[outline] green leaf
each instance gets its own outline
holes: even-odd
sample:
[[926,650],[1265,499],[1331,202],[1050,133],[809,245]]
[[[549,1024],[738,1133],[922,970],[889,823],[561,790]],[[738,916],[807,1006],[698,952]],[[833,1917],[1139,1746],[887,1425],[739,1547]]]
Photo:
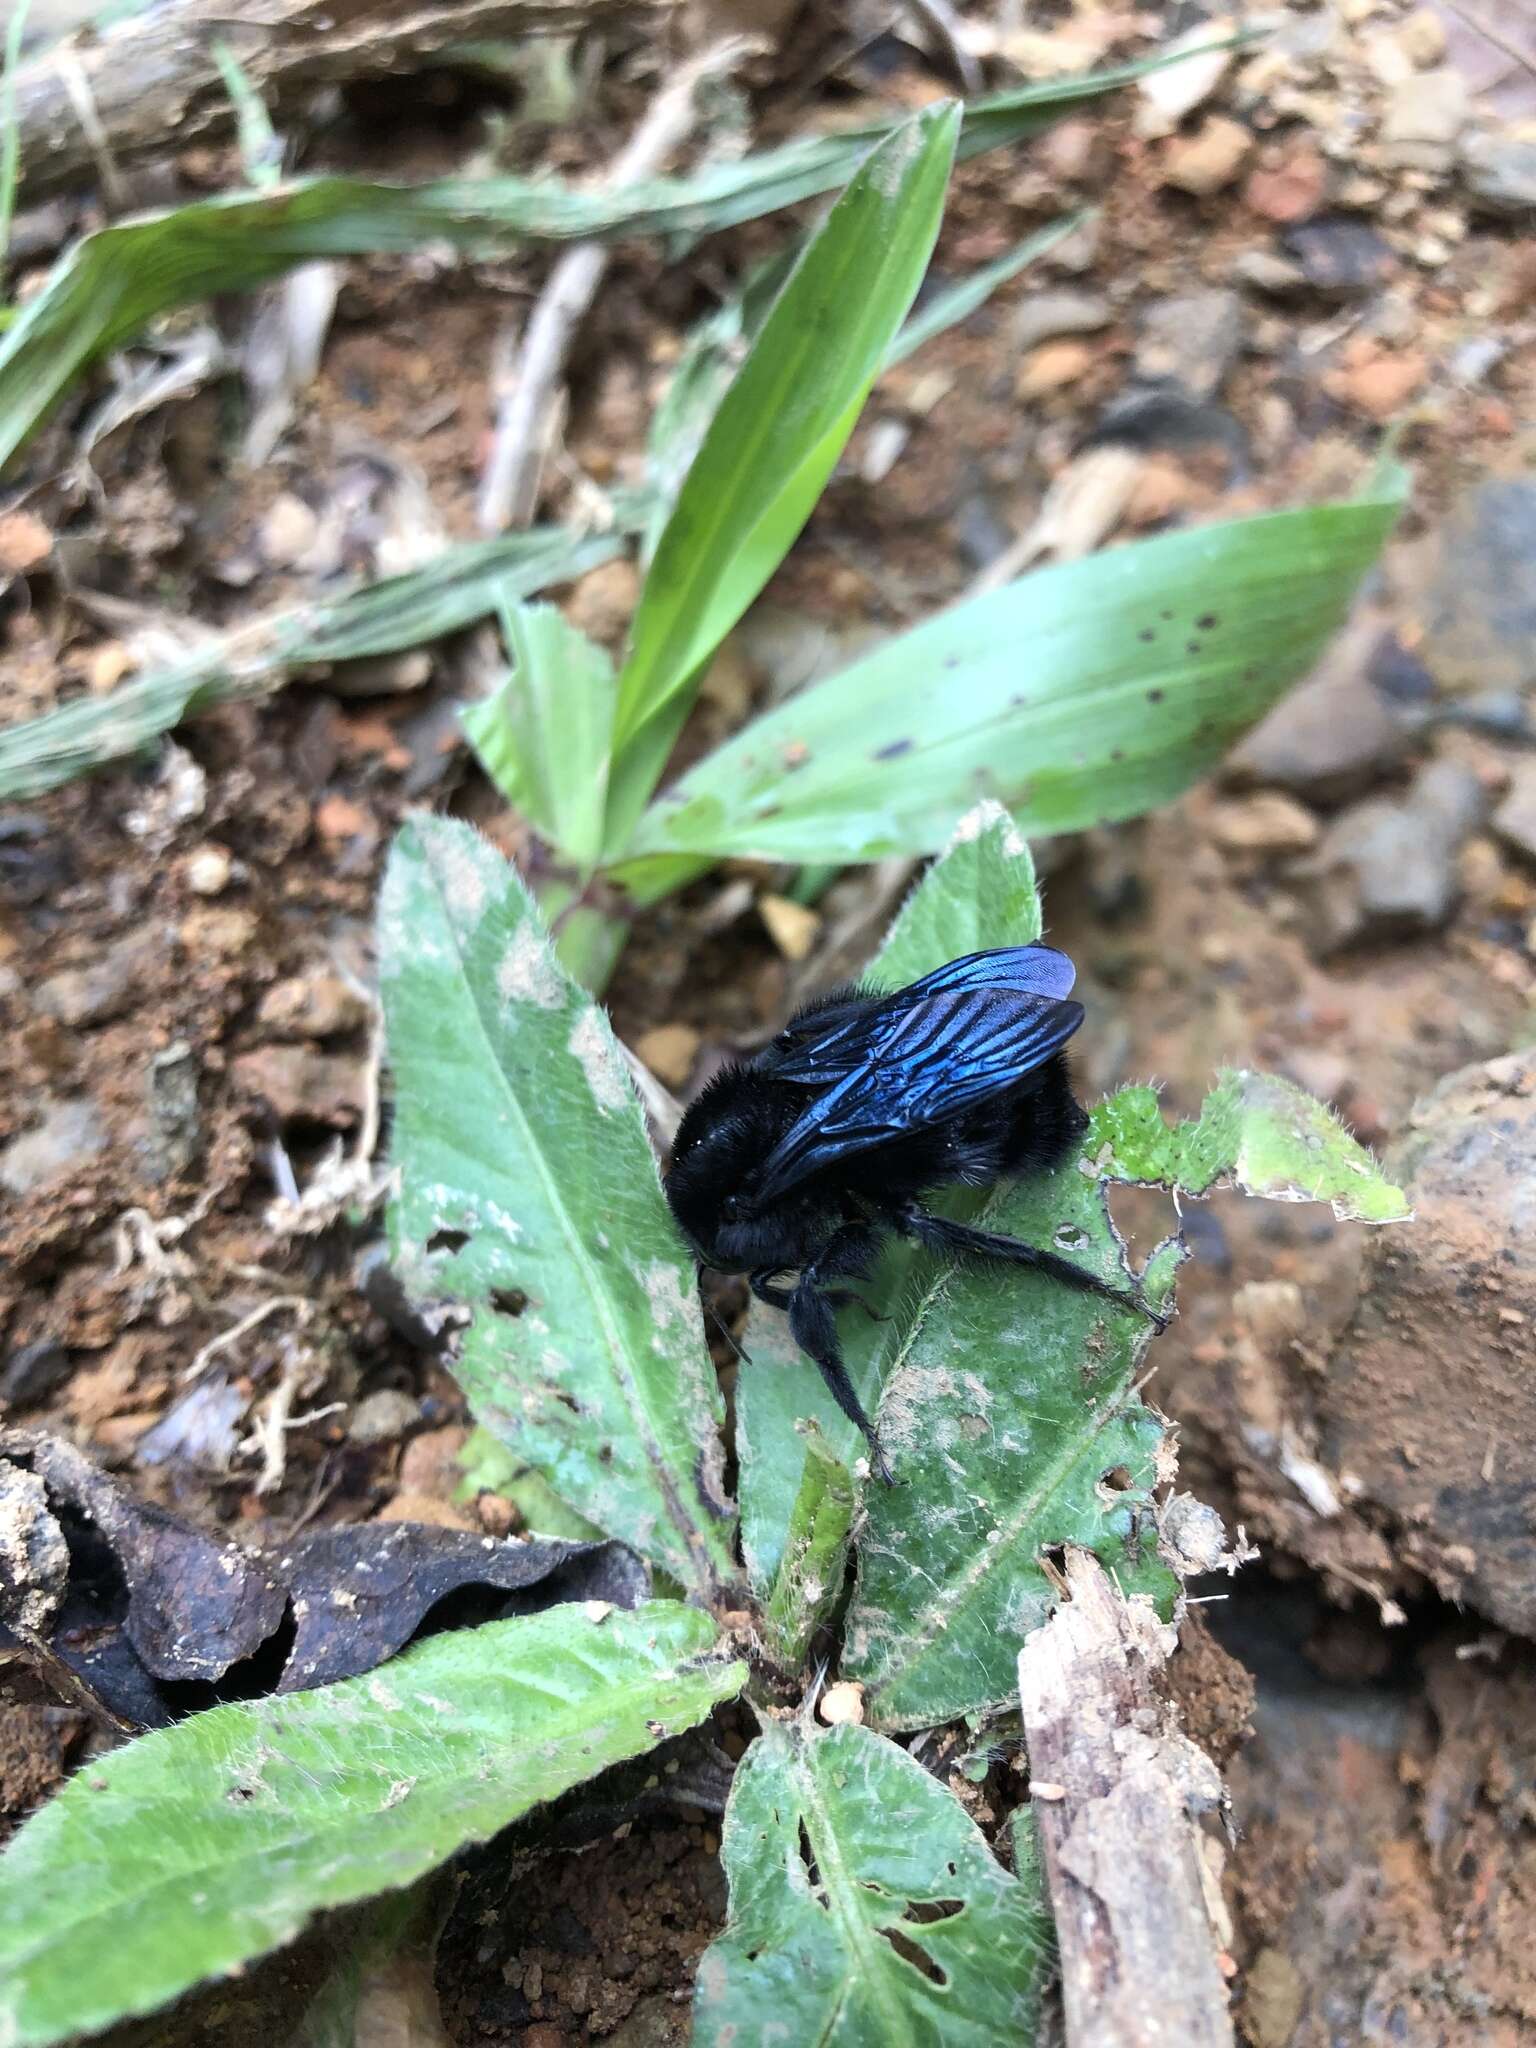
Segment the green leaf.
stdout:
[[788,1520],[784,1550],[765,1615],[770,1646],[779,1663],[788,1671],[798,1672],[816,1631],[830,1616],[842,1592],[857,1496],[850,1470],[828,1451],[814,1422],[802,1430],[806,1448],[801,1479]]
[[1242,1070],[1222,1070],[1197,1119],[1168,1125],[1152,1088],[1123,1089],[1104,1109],[1104,1148],[1094,1162],[1097,1170],[1114,1179],[1176,1187],[1181,1193],[1198,1196],[1221,1184],[1280,1201],[1328,1201],[1337,1219],[1384,1223],[1411,1219],[1412,1211],[1404,1192],[1386,1180],[1378,1165],[1329,1108],[1283,1078]]
[[723,1829],[722,1855],[730,1885],[729,1924],[699,1964],[694,2010],[696,2048],[728,2048],[728,2044],[833,2044],[845,2048],[1007,2048],[1032,2040],[1049,1940],[1037,1888],[1005,1873],[956,1799],[903,1750],[862,1728],[846,1725],[820,1734],[808,1725],[768,1722],[737,1770]]
[[[736,1408],[744,1553],[753,1585],[766,1597],[782,1565],[789,1517],[806,1458],[799,1420],[812,1418],[830,1452],[850,1468],[863,1465],[863,1439],[831,1399],[816,1368],[790,1339],[785,1315],[754,1303],[744,1343],[750,1359],[737,1377]],[[934,863],[900,910],[867,978],[875,985],[896,988],[967,952],[992,946],[1033,943],[1041,933],[1033,861],[1011,818],[996,804],[982,804],[963,819],[946,854]],[[933,1261],[919,1248],[897,1240],[887,1246],[864,1294],[894,1320],[876,1325],[856,1310],[839,1316],[839,1332],[849,1370],[868,1412],[874,1413],[881,1384],[902,1339],[902,1308]],[[937,1205],[956,1215],[975,1213],[980,1196],[962,1191]]]
[[934,851],[979,794],[1007,802],[1025,833],[1045,836],[1139,814],[1174,797],[1201,775],[1312,665],[1343,617],[1402,505],[1401,471],[1376,496],[1169,534],[1038,571],[929,620],[760,717],[691,769],[641,818],[628,846],[629,856],[741,856],[798,862],[857,861]]
[[615,675],[610,657],[551,606],[507,602],[501,607],[503,632],[513,663],[512,672],[494,693],[462,713],[464,728],[489,778],[559,852],[586,874],[595,865],[601,844],[615,701]]
[[714,1658],[714,1625],[698,1611],[658,1601],[631,1613],[574,1606],[432,1638],[381,1671],[310,1692],[218,1707],[93,1759],[17,1835],[0,1861],[0,2038],[12,2048],[41,2048],[156,2008],[201,1979],[226,1972],[294,1938],[314,1912],[407,1885],[467,1843],[484,1840],[533,1807],[700,1720],[742,1686],[743,1667]]
[[455,545],[418,569],[269,615],[212,638],[209,645],[170,665],[139,675],[104,697],[86,697],[0,731],[0,799],[29,798],[131,753],[215,702],[270,694],[299,669],[397,652],[435,640],[494,613],[499,601],[569,580],[623,552],[622,534],[643,524],[650,500],[635,493],[617,498],[615,532],[583,535],[561,527],[544,528],[488,541]]
[[[1006,1702],[1015,1692],[1017,1656],[1025,1635],[1044,1620],[1055,1595],[1040,1558],[1046,1548],[1071,1541],[1098,1554],[1127,1590],[1167,1595],[1174,1583],[1155,1555],[1151,1510],[1164,1425],[1133,1393],[1154,1328],[1147,1317],[1023,1268],[1006,1273],[934,1260],[906,1302],[896,1348],[885,1361],[877,1426],[897,1483],[866,1489],[867,1529],[859,1547],[858,1576],[847,1624],[843,1674],[864,1682],[870,1724],[892,1728],[926,1726]],[[1005,1188],[982,1208],[981,1226],[1053,1250],[1126,1292],[1134,1285],[1097,1171],[1074,1156],[1053,1173]],[[1169,1304],[1180,1249],[1170,1242],[1152,1254],[1140,1283],[1155,1307]],[[1104,1145],[1105,1110],[1100,1107],[1083,1150],[1090,1162]]]
[[521,1515],[521,1529],[530,1534],[579,1542],[599,1540],[605,1533],[572,1509],[555,1494],[543,1477],[487,1430],[478,1425],[472,1429],[458,1457],[462,1477],[454,1493],[454,1499],[472,1504],[481,1492],[491,1492],[511,1502]]
[[[892,132],[892,123],[874,123],[704,168],[688,178],[651,180],[611,193],[576,191],[551,179],[451,179],[413,188],[342,177],[295,180],[267,194],[219,197],[113,224],[75,243],[0,341],[0,468],[35,433],[58,398],[89,364],[129,340],[162,312],[218,294],[249,290],[313,258],[396,253],[443,241],[476,252],[522,242],[661,234],[708,234],[840,187],[870,148]],[[965,157],[1036,134],[1072,106],[1090,102],[1161,66],[1156,60],[991,96],[968,107],[958,153]]]
[[712,418],[654,553],[635,618],[629,656],[620,678],[610,842],[621,850],[672,749],[703,665],[768,580],[811,513],[920,284],[937,234],[961,115],[946,102],[925,111],[883,141],[856,173],[801,256]]
[[470,826],[422,816],[402,828],[385,873],[379,927],[381,989],[396,1091],[393,1157],[401,1182],[389,1223],[399,1273],[411,1294],[463,1301],[472,1313],[454,1369],[478,1417],[581,1514],[707,1597],[734,1578],[732,1506],[722,1490],[721,1403],[703,1334],[695,1272],[665,1205],[639,1102],[604,1014],[563,972],[517,873]]

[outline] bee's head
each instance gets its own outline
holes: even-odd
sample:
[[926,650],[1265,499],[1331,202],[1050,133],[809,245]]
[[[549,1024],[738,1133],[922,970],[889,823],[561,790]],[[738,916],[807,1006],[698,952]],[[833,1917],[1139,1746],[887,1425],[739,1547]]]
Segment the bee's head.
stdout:
[[731,1065],[715,1077],[688,1109],[678,1129],[665,1187],[675,1218],[703,1264],[729,1273],[774,1263],[791,1263],[794,1255],[785,1238],[793,1236],[792,1203],[758,1207],[753,1198],[757,1173],[779,1136],[784,1117],[770,1085],[750,1069]]

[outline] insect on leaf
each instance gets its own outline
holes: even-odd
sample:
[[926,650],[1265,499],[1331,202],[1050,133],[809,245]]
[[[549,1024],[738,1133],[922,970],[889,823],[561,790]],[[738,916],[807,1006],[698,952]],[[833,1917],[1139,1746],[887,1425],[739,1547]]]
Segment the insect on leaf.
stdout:
[[292,1940],[315,1912],[407,1885],[470,1842],[485,1840],[532,1807],[695,1724],[741,1688],[744,1668],[716,1656],[714,1624],[698,1610],[656,1601],[631,1612],[574,1606],[433,1637],[377,1673],[303,1693],[217,1707],[96,1758],[20,1830],[0,1861],[0,2038],[12,2048],[44,2048],[160,2006],[183,1990]]
[[699,1964],[694,2011],[696,2048],[837,2043],[842,2048],[882,2048],[898,2043],[941,2048],[988,2048],[1030,2041],[1049,1949],[1049,1925],[1036,1884],[1005,1873],[954,1796],[902,1749],[856,1725],[819,1732],[806,1723],[768,1723],[738,1768],[724,1824],[722,1854],[730,1886],[729,1923]]
[[723,1492],[720,1399],[704,1339],[695,1275],[666,1208],[638,1100],[604,1014],[560,969],[534,906],[513,868],[467,825],[424,816],[403,828],[390,858],[380,905],[381,987],[397,1096],[393,1156],[400,1180],[390,1224],[397,1269],[411,1294],[465,1303],[471,1317],[454,1367],[478,1417],[575,1510],[703,1594],[733,1580],[733,1507]]

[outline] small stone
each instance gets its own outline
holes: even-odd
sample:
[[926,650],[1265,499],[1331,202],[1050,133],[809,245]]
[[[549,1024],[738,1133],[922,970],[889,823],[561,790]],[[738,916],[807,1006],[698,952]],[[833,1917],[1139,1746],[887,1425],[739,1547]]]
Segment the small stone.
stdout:
[[478,1519],[470,1509],[432,1495],[400,1490],[376,1515],[375,1520],[388,1523],[405,1522],[482,1533]]
[[1301,266],[1271,249],[1248,249],[1238,253],[1231,266],[1232,274],[1240,281],[1270,295],[1284,296],[1307,288],[1307,278]]
[[449,1498],[456,1491],[462,1476],[460,1456],[469,1431],[462,1425],[449,1425],[425,1432],[412,1439],[402,1455],[398,1477],[401,1490]]
[[1485,481],[1468,492],[1445,519],[1436,540],[1435,558],[1422,608],[1424,629],[1417,651],[1440,687],[1451,692],[1498,689],[1521,691],[1536,681],[1536,530],[1536,479],[1512,477]]
[[1408,737],[1395,712],[1368,680],[1365,670],[1375,648],[1376,632],[1360,626],[1342,636],[1307,681],[1287,695],[1235,749],[1226,767],[1229,778],[1237,783],[1277,786],[1314,803],[1335,804],[1365,789],[1401,759]]
[[1108,300],[1100,295],[1069,290],[1036,292],[1021,302],[1014,318],[1013,337],[1016,348],[1026,353],[1042,342],[1055,337],[1096,332],[1108,326],[1114,318],[1114,311]]
[[101,1154],[107,1143],[107,1131],[93,1103],[78,1098],[48,1103],[39,1122],[10,1141],[0,1152],[0,1185],[20,1196],[57,1178]]
[[1468,119],[1470,104],[1467,88],[1457,70],[1446,65],[1430,71],[1416,72],[1393,87],[1380,125],[1377,160],[1388,168],[1421,170],[1439,175],[1451,169],[1458,139]]
[[1446,760],[1431,763],[1420,773],[1403,803],[1370,798],[1339,815],[1311,862],[1312,933],[1319,950],[1325,953],[1354,943],[1391,943],[1437,930],[1448,920],[1459,897],[1458,851],[1483,820],[1488,798],[1479,777],[1461,764]]
[[1175,136],[1166,144],[1159,167],[1162,182],[1195,196],[1209,196],[1232,184],[1246,166],[1255,144],[1252,134],[1243,126],[1224,115],[1210,115],[1193,134]]
[[1109,171],[1112,161],[1111,152],[1100,123],[1082,118],[1061,121],[1047,131],[1033,147],[1032,156],[1049,177],[1066,184],[1097,184]]
[[279,569],[292,567],[314,545],[319,529],[318,516],[304,501],[291,492],[283,492],[275,499],[260,523],[258,541],[261,554],[268,566]]
[[119,1016],[132,1005],[142,973],[161,943],[155,934],[138,928],[113,941],[87,966],[62,970],[39,983],[31,998],[36,1009],[73,1029],[103,1024]]
[[1441,20],[1430,6],[1422,6],[1409,15],[1396,32],[1395,40],[1411,64],[1418,69],[1429,69],[1439,64],[1446,55],[1446,34]]
[[1267,1946],[1258,1953],[1247,1974],[1241,2015],[1257,2048],[1286,2048],[1293,2038],[1307,2001],[1306,1986],[1293,1961],[1279,1949]]
[[1246,799],[1229,801],[1216,805],[1211,818],[1212,836],[1225,851],[1241,854],[1284,855],[1307,852],[1317,844],[1321,830],[1313,814],[1292,798],[1278,792],[1262,792]]
[[1422,388],[1428,372],[1425,356],[1417,350],[1390,351],[1368,336],[1358,336],[1346,349],[1339,365],[1322,379],[1329,394],[1379,422],[1389,421]]
[[522,1518],[513,1502],[493,1492],[483,1491],[477,1495],[474,1505],[476,1517],[487,1534],[499,1539],[507,1538],[520,1527]]
[[772,940],[784,957],[794,962],[808,958],[820,931],[822,921],[819,913],[788,898],[770,894],[759,897],[757,907]]
[[264,1099],[279,1123],[350,1124],[361,1114],[364,1078],[359,1061],[348,1057],[318,1053],[305,1046],[271,1044],[237,1057],[230,1068],[236,1085],[247,1094]]
[[330,670],[325,682],[329,696],[348,699],[400,695],[419,689],[429,681],[434,671],[435,662],[432,650],[417,648],[337,662]]
[[370,1007],[362,993],[340,974],[326,967],[280,981],[264,994],[257,1018],[272,1036],[287,1039],[323,1039],[355,1031],[367,1021]]
[[347,1426],[347,1437],[352,1443],[368,1446],[391,1442],[403,1436],[420,1421],[419,1403],[403,1392],[395,1389],[382,1389],[367,1396],[354,1407]]
[[1237,292],[1213,289],[1153,301],[1142,314],[1135,358],[1138,375],[1146,379],[1175,379],[1202,400],[1216,396],[1241,350],[1243,335],[1243,304]]
[[1095,358],[1095,350],[1080,340],[1065,339],[1045,343],[1031,351],[1021,365],[1015,379],[1015,393],[1020,400],[1027,401],[1045,396],[1077,382],[1091,366]]
[[203,960],[216,958],[233,959],[248,951],[257,936],[259,921],[256,911],[241,907],[221,907],[210,905],[192,910],[183,920],[178,931],[179,944],[193,960]]
[[638,601],[640,587],[638,570],[629,558],[620,556],[591,570],[577,582],[563,609],[567,622],[600,644],[612,645],[621,640],[627,632]]
[[635,1050],[639,1058],[668,1088],[677,1089],[685,1085],[692,1071],[701,1040],[701,1034],[693,1027],[678,1022],[651,1028],[636,1041]]
[[1527,859],[1536,862],[1536,762],[1526,761],[1516,768],[1507,792],[1491,820],[1493,831],[1506,843]]
[[1138,106],[1133,120],[1136,134],[1151,139],[1172,135],[1186,115],[1211,96],[1229,68],[1235,54],[1231,47],[1213,50],[1203,47],[1231,33],[1232,22],[1224,17],[1214,17],[1168,43],[1163,54],[1171,58],[1183,50],[1202,51],[1181,61],[1162,65],[1137,81]]
[[862,1725],[865,1717],[864,1698],[864,1687],[857,1682],[843,1681],[828,1686],[821,1695],[817,1704],[818,1717],[827,1725]]
[[53,536],[49,528],[31,512],[18,510],[0,516],[0,575],[11,576],[24,575],[40,567],[52,552]]
[[1285,151],[1266,152],[1266,159],[1250,174],[1244,189],[1244,201],[1250,210],[1265,219],[1285,226],[1310,219],[1322,204],[1328,189],[1328,168],[1318,151],[1304,144]]
[[233,870],[233,860],[227,849],[215,843],[209,843],[194,850],[185,861],[184,872],[188,886],[195,894],[206,897],[217,896],[229,885]]
[[1375,229],[1365,222],[1329,215],[1296,227],[1284,239],[1285,250],[1298,262],[1309,287],[1332,297],[1344,298],[1379,289],[1397,267],[1396,255]]
[[70,1354],[57,1339],[46,1337],[23,1345],[10,1352],[0,1368],[0,1400],[9,1408],[33,1406],[45,1401],[69,1379],[72,1369]]
[[1463,176],[1468,189],[1483,211],[1499,215],[1522,215],[1536,208],[1536,140],[1520,138],[1501,129],[1471,131],[1462,140],[1460,154]]

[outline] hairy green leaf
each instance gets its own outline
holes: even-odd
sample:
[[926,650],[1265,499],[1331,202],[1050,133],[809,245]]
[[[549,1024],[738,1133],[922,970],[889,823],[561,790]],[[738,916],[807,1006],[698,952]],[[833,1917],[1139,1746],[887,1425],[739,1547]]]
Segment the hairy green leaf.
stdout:
[[1165,535],[1037,571],[922,624],[758,718],[687,772],[647,810],[629,841],[628,856],[741,856],[797,861],[865,860],[935,851],[979,794],[1007,802],[1024,832],[1045,836],[1139,814],[1175,796],[1201,775],[1314,663],[1375,558],[1402,504],[1402,474],[1393,471],[1372,496]]
[[293,1939],[314,1912],[406,1885],[468,1843],[486,1839],[522,1813],[701,1719],[741,1687],[743,1669],[716,1656],[714,1625],[697,1610],[655,1601],[632,1613],[575,1606],[432,1638],[378,1672],[306,1693],[217,1707],[93,1760],[21,1830],[0,1860],[0,2038],[12,2048],[34,2048],[97,2031]]
[[610,657],[551,606],[507,602],[502,607],[503,634],[514,666],[506,679],[490,696],[463,711],[463,725],[489,778],[567,860],[589,874],[601,847],[615,701],[615,675]]
[[677,739],[703,665],[764,585],[808,519],[919,287],[938,231],[961,115],[948,102],[927,110],[886,138],[862,165],[806,247],[712,418],[651,559],[619,687],[609,844],[621,850]]
[[[876,123],[789,144],[732,162],[713,162],[688,178],[647,180],[617,192],[582,192],[548,179],[451,179],[413,188],[342,177],[295,180],[271,192],[220,197],[116,223],[75,243],[0,340],[0,468],[35,432],[59,397],[87,365],[126,342],[159,314],[215,294],[249,290],[313,258],[402,252],[443,241],[474,252],[526,241],[665,234],[691,237],[719,230],[842,186],[871,147],[892,133],[893,123]],[[974,102],[966,111],[959,153],[965,157],[1036,134],[1069,109],[1131,83],[1163,59],[1074,78],[1053,80]]]
[[[782,1566],[787,1526],[806,1459],[798,1420],[812,1417],[828,1449],[848,1467],[863,1470],[863,1441],[829,1396],[816,1368],[793,1343],[784,1314],[754,1304],[744,1343],[750,1359],[738,1375],[736,1404],[744,1553],[753,1585],[766,1596]],[[1033,943],[1041,933],[1033,860],[1015,825],[999,805],[978,805],[960,824],[949,849],[930,869],[902,907],[867,977],[875,985],[896,988],[967,952],[992,946]],[[862,1290],[891,1320],[876,1324],[855,1309],[839,1316],[839,1333],[849,1371],[868,1412],[874,1413],[881,1385],[901,1342],[904,1308],[933,1262],[919,1247],[896,1241],[886,1248],[870,1284]],[[958,1216],[975,1212],[980,1197],[958,1191],[937,1205]]]
[[512,867],[469,826],[424,816],[403,827],[390,858],[379,909],[381,986],[396,1093],[393,1157],[400,1183],[390,1222],[398,1272],[412,1294],[464,1302],[471,1315],[454,1368],[478,1416],[581,1514],[705,1595],[733,1579],[733,1509],[723,1490],[720,1398],[703,1335],[695,1275],[664,1202],[638,1099],[604,1013],[560,968],[529,895]]
[[104,697],[89,696],[0,730],[0,799],[29,798],[136,751],[181,721],[221,701],[272,693],[296,670],[401,651],[442,637],[492,614],[500,601],[569,580],[613,558],[624,548],[622,536],[643,524],[649,500],[631,492],[615,499],[615,530],[586,536],[558,526],[449,548],[421,568],[268,615],[219,635],[184,659],[135,677]]
[[725,1820],[722,1853],[730,1886],[729,1924],[700,1961],[694,2007],[696,2048],[821,2044],[849,2048],[1008,2048],[1031,2041],[1049,1942],[1038,1886],[1005,1873],[954,1796],[900,1748],[860,1727],[844,1726],[822,1733],[807,1723],[768,1723],[738,1768]]

